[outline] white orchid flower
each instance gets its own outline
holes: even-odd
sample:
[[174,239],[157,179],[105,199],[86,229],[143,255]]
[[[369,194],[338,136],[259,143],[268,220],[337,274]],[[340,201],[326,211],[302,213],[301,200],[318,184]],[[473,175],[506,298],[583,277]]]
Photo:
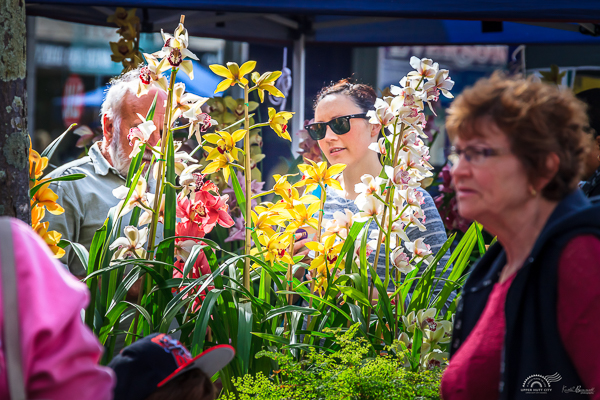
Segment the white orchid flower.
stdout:
[[338,211],[333,212],[333,219],[324,223],[325,229],[322,235],[322,239],[323,238],[330,235],[339,235],[341,238],[346,239],[353,222],[353,214],[349,209],[344,209],[344,212]]
[[427,58],[419,59],[418,57],[412,56],[410,60],[410,65],[417,71],[412,71],[407,74],[408,77],[428,78],[434,78],[439,69],[439,64],[433,62],[433,60]]
[[427,99],[430,100],[437,101],[438,94],[437,90],[441,91],[444,96],[448,98],[452,98],[454,97],[450,92],[454,85],[454,81],[449,78],[449,70],[443,69],[437,72],[434,78],[429,81],[425,84],[423,88],[427,95]]
[[[182,151],[174,153],[174,170],[176,175],[180,176],[184,170],[188,167],[188,164],[196,164],[197,160],[189,155],[187,152]],[[153,167],[153,176],[156,181],[158,178],[159,167],[159,163],[155,163]]]
[[407,331],[411,333],[415,331],[414,330],[418,321],[417,320],[415,311],[411,311],[408,315],[404,316],[403,314],[402,319],[403,323]]
[[362,197],[359,196],[355,201],[355,203],[361,212],[355,215],[353,218],[355,222],[362,222],[367,221],[370,217],[375,217],[382,213],[383,209],[383,203],[374,196],[370,196]]
[[[147,209],[141,215],[138,221],[138,226],[142,226],[147,224],[151,222],[153,214],[154,213]],[[165,195],[164,193],[162,196],[161,203],[159,207],[159,215],[158,222],[164,222]],[[153,206],[154,195],[150,194],[149,205]]]
[[117,210],[123,208],[118,217],[122,216],[133,210],[134,207],[151,208],[151,204],[155,195],[146,192],[147,186],[146,180],[140,176],[129,200],[125,204],[124,200],[129,192],[129,187],[123,186],[114,189],[112,193],[116,198],[121,199],[117,206]]
[[193,103],[187,111],[183,112],[182,116],[187,119],[190,125],[188,139],[196,132],[196,137],[199,143],[203,142],[199,134],[205,132],[212,126],[218,125],[218,122],[212,118],[209,114],[203,112],[201,107],[207,101],[202,98],[202,100]]
[[424,177],[431,176],[433,175],[429,170],[428,166],[425,167],[423,159],[414,155],[412,152],[403,150],[399,154],[399,158],[400,162],[405,164],[409,169],[413,169],[419,172],[420,175],[422,176],[420,180]]
[[404,165],[401,164],[393,168],[390,166],[384,166],[385,172],[389,179],[391,179],[392,184],[398,188],[402,189],[407,186],[412,187],[418,187],[419,183],[414,179],[406,169]]
[[402,88],[410,87],[414,89],[416,89],[420,81],[420,77],[412,76],[405,76],[399,82]]
[[131,128],[127,136],[130,146],[134,146],[130,154],[129,153],[129,158],[133,158],[140,152],[142,144],[146,144],[150,138],[152,134],[157,128],[152,120],[147,121],[141,114],[137,113],[137,115],[143,122],[136,127]]
[[385,146],[385,140],[384,138],[380,138],[377,142],[372,142],[374,143],[369,144],[368,148],[378,153],[383,155],[387,155],[387,150]]
[[425,339],[433,345],[449,343],[451,339],[452,325],[451,321],[443,320],[438,320],[433,324],[428,324],[427,328],[424,329]]
[[186,240],[184,240],[179,242],[175,244],[175,255],[181,258],[184,262],[188,259],[193,247],[198,244],[197,241],[190,239]]
[[398,246],[393,251],[391,255],[392,264],[402,273],[407,274],[416,268],[412,264],[411,266],[409,258],[402,247]]
[[189,42],[188,33],[181,22],[176,29],[173,36],[161,30],[161,34],[164,41],[164,47],[159,51],[153,54],[156,58],[164,58],[172,67],[179,68],[179,67],[193,80],[193,65],[191,60],[183,60],[187,57],[198,61],[198,57],[187,48]]
[[390,103],[385,100],[377,98],[375,104],[375,110],[371,110],[367,112],[367,116],[370,117],[369,122],[372,124],[380,124],[383,126],[387,126],[392,122],[395,117],[390,107]]
[[[400,238],[402,241],[407,242],[410,240],[406,234],[405,230],[405,226],[402,221],[398,220],[399,221],[394,221],[391,226],[391,231],[392,239],[395,239],[396,236]],[[389,221],[388,223],[384,223],[383,227],[387,230],[388,229]]]
[[402,189],[397,192],[399,197],[400,197],[405,201],[409,208],[409,212],[419,212],[422,210],[421,205],[425,203],[424,197],[422,193],[418,190],[414,188],[408,187],[406,189]]
[[421,111],[424,109],[424,105],[423,101],[420,97],[419,93],[414,88],[408,87],[403,89],[403,100],[404,98],[403,107],[407,107]]
[[205,103],[208,99],[194,94],[185,92],[185,84],[181,82],[174,84],[173,93],[173,97],[172,108],[174,111],[172,119],[175,120],[181,116],[185,112],[190,110],[193,107],[198,107]]
[[204,176],[202,173],[194,172],[203,167],[199,164],[194,164],[186,167],[181,173],[179,177],[179,181],[181,186],[183,186],[183,189],[180,195],[183,196],[187,196],[191,192],[195,191],[197,187],[199,187]]
[[[359,261],[362,243],[361,239],[362,235],[362,233],[357,237],[359,237],[355,242],[355,248],[354,255],[353,259],[357,262]],[[368,258],[374,250],[377,244],[376,241],[370,241],[366,243],[365,252],[367,258]]]
[[433,260],[432,253],[430,246],[426,244],[422,238],[418,238],[413,242],[406,242],[405,246],[407,250],[413,253],[413,260],[417,263],[423,260],[427,265]]
[[380,195],[381,191],[380,187],[384,182],[383,178],[378,177],[374,177],[369,174],[365,174],[361,176],[361,183],[355,185],[355,192],[359,194],[359,196],[365,197],[370,196],[374,194]]
[[168,83],[166,78],[160,74],[170,68],[169,64],[163,61],[159,62],[157,58],[151,54],[144,53],[147,63],[147,65],[141,68],[138,84],[138,89],[136,95],[138,97],[148,93],[150,87],[155,86],[165,91],[167,90]]
[[136,258],[146,258],[146,251],[142,248],[146,242],[148,234],[148,229],[147,227],[140,230],[133,226],[126,226],[124,229],[125,237],[120,237],[113,242],[109,247],[110,250],[119,249],[113,254],[113,259],[124,259],[128,256],[132,256]]
[[406,211],[400,216],[400,221],[406,225],[404,226],[414,226],[418,228],[422,232],[426,231],[426,227],[422,224],[419,218],[421,216],[422,219],[424,219],[424,215],[421,209],[413,213],[410,209],[407,213]]
[[426,369],[430,369],[439,368],[443,365],[447,364],[449,357],[449,353],[444,352],[440,349],[434,349],[430,352],[426,353],[422,352],[421,354],[425,354],[421,362],[421,366]]

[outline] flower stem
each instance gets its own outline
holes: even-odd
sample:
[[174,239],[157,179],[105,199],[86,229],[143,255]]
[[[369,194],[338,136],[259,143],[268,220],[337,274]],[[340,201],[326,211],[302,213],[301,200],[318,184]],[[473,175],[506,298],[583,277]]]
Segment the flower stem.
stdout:
[[[386,234],[386,244],[385,248],[386,256],[386,271],[385,278],[384,287],[387,288],[389,283],[390,277],[390,267],[389,263],[390,253],[390,239],[393,221],[393,213],[391,212],[393,205],[390,205],[390,209],[388,223],[388,228]],[[388,190],[388,194],[390,194],[390,198],[393,198],[395,187],[392,184]],[[391,183],[391,177],[390,180]]]
[[[378,263],[380,251],[380,247],[383,240],[383,230],[380,229],[378,237],[377,246],[374,250],[375,250],[375,256],[373,265],[376,272]],[[386,217],[387,209],[390,202],[392,190],[388,190],[386,197],[382,214],[382,222]],[[392,167],[395,168],[398,162],[399,152],[402,145],[402,141],[398,140],[397,146],[394,153],[393,158]],[[374,291],[374,280],[372,277],[369,293],[369,303],[372,303]],[[386,186],[392,186],[392,179],[388,177],[388,182],[387,180]],[[402,123],[400,130],[400,135],[404,130],[404,123]],[[383,288],[387,290],[387,286]],[[370,308],[369,313],[370,315]]]
[[[326,190],[324,185],[320,183],[319,185],[321,189],[321,194],[319,214],[318,222],[316,231],[315,236],[315,241],[320,243],[321,237],[321,229],[324,212],[324,206],[326,199]],[[315,280],[313,278],[311,281],[311,293],[314,293]],[[313,308],[312,307],[313,299],[312,296],[309,300],[309,307]],[[310,325],[311,316],[309,315],[307,319],[307,327],[309,323]],[[327,258],[325,254],[325,261],[327,266]]]
[[[162,182],[164,178],[164,161],[159,161],[159,170],[158,177],[156,181],[155,195],[153,209],[154,210],[150,227],[148,239],[149,239],[148,246],[147,259],[150,260],[154,254],[155,239],[160,207],[162,196]],[[161,141],[161,154],[165,154],[167,140],[170,133],[172,99],[173,99],[173,89],[175,82],[176,70],[174,67],[171,72],[165,115]],[[147,275],[148,274],[144,274],[138,295],[137,304],[140,304],[143,297],[146,291],[145,288],[150,286]],[[139,312],[137,308],[135,313],[133,334],[137,336],[139,316]]]
[[249,129],[251,130],[256,129],[262,127],[270,126],[269,125],[268,121],[267,123],[260,123],[252,125]]
[[[156,229],[158,221],[160,203],[162,196],[162,182],[164,179],[165,169],[165,162],[161,160],[158,166],[158,177],[156,181],[156,188],[153,208],[155,211],[153,215],[148,238],[149,238],[148,251],[148,260],[152,256],[155,244]],[[172,114],[173,88],[175,83],[176,69],[172,68],[170,79],[165,115],[161,141],[161,154],[166,154],[166,144],[170,133],[171,120]]]
[[[251,169],[250,146],[250,134],[249,111],[248,107],[249,101],[248,99],[249,89],[248,85],[244,85],[244,126],[246,131],[245,134],[244,146],[245,158],[244,169],[245,183],[246,213],[245,248],[244,254],[250,254],[251,246],[251,230],[252,226],[251,211],[251,199],[252,195],[251,188]],[[250,258],[245,259],[243,274],[243,281],[244,287],[248,290],[250,290]]]

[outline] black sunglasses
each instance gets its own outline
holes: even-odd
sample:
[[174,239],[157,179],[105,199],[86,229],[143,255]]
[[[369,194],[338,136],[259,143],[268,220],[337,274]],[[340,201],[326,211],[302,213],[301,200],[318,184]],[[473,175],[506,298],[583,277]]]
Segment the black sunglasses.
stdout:
[[310,136],[313,140],[322,140],[326,135],[327,126],[329,126],[334,133],[338,135],[342,135],[348,132],[351,128],[350,119],[355,118],[369,119],[368,118],[366,113],[362,113],[360,114],[356,114],[338,117],[333,119],[328,122],[319,122],[306,125],[305,128],[308,132]]

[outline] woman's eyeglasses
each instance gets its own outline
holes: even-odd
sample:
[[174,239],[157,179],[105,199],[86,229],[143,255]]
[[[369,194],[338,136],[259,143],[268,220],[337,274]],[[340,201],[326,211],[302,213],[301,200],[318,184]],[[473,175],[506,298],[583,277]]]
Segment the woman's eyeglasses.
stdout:
[[327,126],[329,126],[334,133],[338,135],[342,135],[350,131],[351,126],[350,119],[357,118],[367,119],[368,118],[366,113],[362,113],[360,114],[356,114],[338,117],[333,119],[328,122],[319,122],[310,124],[305,126],[305,128],[308,132],[310,136],[313,140],[322,140],[326,135]]
[[508,150],[487,148],[467,147],[463,149],[458,148],[453,146],[450,150],[450,155],[448,156],[448,160],[452,166],[456,165],[460,159],[461,155],[464,155],[465,160],[471,164],[476,165],[483,163],[487,158],[494,156],[498,156],[504,154],[508,152]]

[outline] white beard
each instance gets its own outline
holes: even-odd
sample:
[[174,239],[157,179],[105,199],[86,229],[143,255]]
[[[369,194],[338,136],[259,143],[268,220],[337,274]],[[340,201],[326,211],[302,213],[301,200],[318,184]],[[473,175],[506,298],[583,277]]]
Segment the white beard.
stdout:
[[113,133],[113,138],[107,149],[112,161],[113,166],[122,176],[126,177],[128,174],[128,172],[131,161],[127,152],[122,149],[119,145],[119,139],[120,133],[117,127],[119,125],[115,125],[115,129]]

